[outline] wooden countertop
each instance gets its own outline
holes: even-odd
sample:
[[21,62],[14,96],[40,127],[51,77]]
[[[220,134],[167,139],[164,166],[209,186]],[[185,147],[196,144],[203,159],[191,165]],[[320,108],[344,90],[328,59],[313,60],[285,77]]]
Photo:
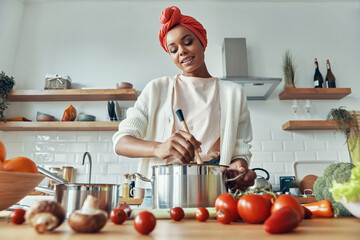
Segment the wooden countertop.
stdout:
[[308,239],[315,240],[323,239],[330,240],[337,240],[341,239],[348,240],[359,239],[360,233],[360,219],[354,218],[311,219],[309,220],[304,220],[294,232],[283,234],[268,234],[264,229],[262,224],[250,224],[243,222],[236,222],[229,225],[224,225],[214,220],[208,220],[205,224],[194,219],[185,219],[179,222],[175,222],[172,220],[157,220],[157,225],[153,232],[148,236],[144,236],[137,233],[133,226],[133,220],[128,220],[122,225],[115,225],[109,221],[106,225],[99,233],[89,234],[81,234],[73,232],[66,222],[54,231],[40,235],[38,234],[26,223],[22,225],[9,224],[3,216],[0,220],[1,240],[21,240],[25,239],[32,240],[47,240],[58,239],[65,240],[70,239],[83,240],[100,239],[105,240],[110,239],[135,239],[139,240],[144,239],[169,239],[173,240],[182,239],[195,239],[199,240],[224,239],[263,239],[295,239],[304,240]]

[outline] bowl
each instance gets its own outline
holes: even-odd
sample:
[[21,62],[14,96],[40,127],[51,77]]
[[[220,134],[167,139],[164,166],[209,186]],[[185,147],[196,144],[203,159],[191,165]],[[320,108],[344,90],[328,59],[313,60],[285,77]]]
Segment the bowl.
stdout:
[[13,205],[19,202],[20,200],[33,191],[36,186],[43,180],[45,176],[41,174],[37,173],[9,172],[11,171],[0,171],[0,211],[4,210]]
[[81,113],[78,117],[78,121],[95,121],[96,119],[96,117],[92,115],[82,114]]
[[358,218],[360,218],[360,198],[355,201],[350,201],[348,202],[347,203],[345,199],[341,199],[341,202],[346,209],[354,216]]
[[55,117],[50,115],[45,114],[43,115],[38,115],[37,114],[36,119],[39,123],[39,121],[55,121]]
[[119,82],[121,83],[116,83],[116,88],[119,89],[132,89],[133,87],[133,85],[131,83],[127,82]]

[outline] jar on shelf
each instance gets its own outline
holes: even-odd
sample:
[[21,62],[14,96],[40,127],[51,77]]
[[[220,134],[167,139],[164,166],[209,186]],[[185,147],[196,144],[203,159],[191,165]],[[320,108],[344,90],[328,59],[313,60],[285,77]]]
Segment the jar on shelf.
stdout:
[[130,175],[126,173],[125,175],[124,173],[125,181],[122,188],[122,197],[125,198],[129,198],[130,188]]

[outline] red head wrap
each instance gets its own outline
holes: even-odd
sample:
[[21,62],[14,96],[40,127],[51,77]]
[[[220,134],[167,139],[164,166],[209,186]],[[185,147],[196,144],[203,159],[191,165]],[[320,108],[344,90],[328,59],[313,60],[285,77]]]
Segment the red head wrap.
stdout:
[[207,43],[206,31],[202,25],[202,24],[192,17],[184,15],[181,14],[180,9],[174,6],[165,9],[159,18],[160,19],[160,23],[163,24],[159,32],[159,40],[161,45],[166,52],[168,52],[166,41],[166,36],[169,30],[170,29],[175,25],[179,24],[187,28],[193,32],[198,38],[204,47],[204,51],[206,49]]

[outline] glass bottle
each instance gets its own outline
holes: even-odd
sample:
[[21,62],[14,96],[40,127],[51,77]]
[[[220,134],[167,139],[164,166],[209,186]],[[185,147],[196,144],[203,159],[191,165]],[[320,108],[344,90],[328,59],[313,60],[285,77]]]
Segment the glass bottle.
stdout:
[[331,70],[331,66],[328,58],[326,61],[327,68],[327,72],[326,76],[325,81],[326,84],[325,84],[327,88],[336,88],[336,84],[335,82],[336,80],[334,75],[333,74]]
[[319,70],[318,61],[317,63],[317,58],[315,58],[315,66],[314,83],[314,87],[317,88],[323,88],[323,78]]
[[[134,189],[135,185],[135,174],[131,174],[130,177],[131,180],[129,188],[129,192],[132,193],[132,191],[135,191],[131,189]],[[130,194],[130,197],[133,198],[134,196]]]
[[125,198],[129,198],[130,187],[129,186],[129,174],[126,173],[125,175],[124,173],[125,181],[123,184],[122,191],[122,197]]

